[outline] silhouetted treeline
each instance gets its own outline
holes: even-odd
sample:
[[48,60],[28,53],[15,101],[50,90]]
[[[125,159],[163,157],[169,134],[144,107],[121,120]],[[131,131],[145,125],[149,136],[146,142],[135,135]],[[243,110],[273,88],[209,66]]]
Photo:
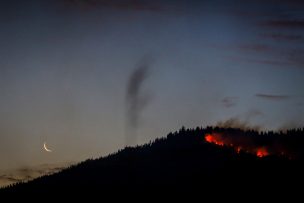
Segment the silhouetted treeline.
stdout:
[[[284,132],[268,132],[246,131],[240,129],[211,127],[188,129],[183,128],[176,132],[169,133],[165,138],[159,138],[142,146],[128,147],[113,154],[96,159],[90,159],[70,167],[55,174],[41,177],[27,183],[19,183],[0,190],[0,194],[4,193],[8,194],[21,192],[34,193],[55,193],[65,191],[72,191],[73,195],[93,191],[131,191],[138,191],[150,188],[171,188],[188,189],[193,188],[210,191],[230,188],[241,188],[259,184],[260,190],[266,190],[270,187],[281,187],[283,182],[286,187],[303,181],[303,168],[302,164],[304,152],[304,129],[297,129]],[[232,146],[220,146],[204,141],[207,133],[221,133],[230,138],[238,140],[248,137],[259,146],[277,146],[288,149],[294,158],[274,154],[260,158],[255,155],[244,150],[237,152]]]

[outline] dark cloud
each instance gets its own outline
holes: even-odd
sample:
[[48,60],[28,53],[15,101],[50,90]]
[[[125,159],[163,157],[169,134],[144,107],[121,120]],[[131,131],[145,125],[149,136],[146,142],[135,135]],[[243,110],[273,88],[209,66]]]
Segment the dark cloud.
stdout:
[[256,60],[254,59],[249,59],[246,61],[251,62],[263,64],[278,66],[282,66],[287,67],[290,65],[293,65],[290,62],[281,60],[280,61],[278,60],[272,60],[264,59],[266,60],[260,59],[261,60],[257,59]]
[[254,63],[270,65],[276,66],[289,67],[293,65],[293,64],[286,60],[276,60],[270,59],[272,60],[268,59],[254,59],[242,57],[229,57],[229,59],[237,61],[247,62],[250,63]]
[[131,145],[136,144],[137,135],[136,137],[136,131],[138,127],[141,114],[143,110],[147,105],[150,101],[151,97],[147,92],[143,92],[143,85],[149,74],[149,67],[151,62],[144,58],[131,74],[128,80],[127,88],[126,93],[126,104],[127,122],[126,143],[129,147]]
[[[239,4],[233,9],[233,14],[239,17],[240,17],[241,20],[248,19],[252,20],[253,19],[275,19],[274,22],[279,17],[283,19],[287,17],[295,16],[290,13],[296,12],[301,13],[303,8],[304,8],[304,1],[302,0],[236,0],[235,4]],[[260,24],[264,25],[268,26],[268,22]],[[246,8],[248,9],[243,9]]]
[[265,17],[271,17],[275,14],[269,12],[261,11],[256,11],[242,10],[238,9],[240,10],[234,10],[232,11],[232,15],[234,15],[240,18],[246,19],[247,18]]
[[240,0],[240,2],[252,2],[262,4],[274,3],[275,4],[281,3],[288,4],[300,4],[304,5],[304,4],[303,0]]
[[285,54],[286,56],[288,61],[293,64],[299,67],[303,68],[304,66],[304,50],[302,49],[294,49],[289,51]]
[[283,19],[285,20],[272,20],[261,23],[261,25],[273,28],[277,28],[292,29],[304,29],[304,20],[297,19],[293,20]]
[[235,106],[236,106],[237,103],[239,99],[238,97],[226,97],[222,99],[221,102],[224,106],[224,107],[229,108]]
[[295,47],[294,45],[300,44],[301,40],[304,40],[304,36],[300,34],[277,34],[271,33],[273,34],[267,34],[259,35],[259,37],[276,40],[284,40],[288,43],[290,43],[290,46],[282,48],[281,44],[271,46],[267,44],[258,42],[259,43],[244,44],[229,46],[212,45],[213,48],[220,49],[218,48],[225,49],[233,49],[244,56],[232,57],[227,57],[236,61],[242,61],[251,63],[255,63],[274,66],[278,66],[286,68],[304,68],[304,49],[300,48],[299,46]]
[[289,4],[303,5],[304,7],[304,1],[302,0],[270,0],[274,3],[281,2]]
[[158,11],[161,9],[160,5],[153,3],[153,1],[133,0],[64,0],[64,2],[66,6],[70,6],[82,8],[86,9],[95,8],[107,8],[123,10],[133,10],[142,11],[146,10],[151,11]]
[[291,35],[285,34],[277,34],[274,33],[270,34],[262,34],[261,37],[269,39],[272,39],[278,41],[293,41],[298,42],[296,41],[304,40],[304,37],[301,35],[293,34],[295,35],[289,34]]
[[[260,55],[261,58],[252,59],[248,54],[248,58],[244,57],[229,57],[230,59],[238,61],[243,61],[251,63],[265,64],[268,65],[279,66],[287,68],[304,68],[304,50],[302,49],[288,49],[272,48],[268,46],[265,46],[257,44],[258,45],[249,45],[251,46],[245,45],[239,46],[236,48],[243,50],[254,51],[259,52],[263,52],[264,55]],[[272,57],[268,59],[265,59],[265,54],[268,54]]]
[[263,94],[259,93],[255,95],[257,97],[263,99],[275,101],[280,101],[289,99],[291,97],[288,95],[279,95],[267,94]]
[[251,44],[249,45],[242,45],[238,47],[240,50],[245,51],[243,50],[250,51],[263,52],[267,51],[271,51],[272,49],[273,48],[267,45],[261,44]]

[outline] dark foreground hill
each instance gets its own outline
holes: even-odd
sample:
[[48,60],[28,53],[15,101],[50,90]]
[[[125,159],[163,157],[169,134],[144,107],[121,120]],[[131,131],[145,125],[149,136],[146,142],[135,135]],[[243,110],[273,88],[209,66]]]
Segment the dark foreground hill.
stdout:
[[[202,192],[238,191],[245,188],[255,188],[254,192],[266,191],[270,189],[289,189],[297,184],[303,184],[303,151],[302,144],[304,140],[304,129],[290,131],[285,134],[281,133],[260,133],[253,131],[245,131],[238,129],[208,128],[203,129],[199,128],[187,130],[183,128],[179,132],[171,133],[165,138],[158,139],[151,143],[135,147],[128,147],[106,157],[93,160],[87,160],[55,174],[38,178],[27,183],[20,183],[0,190],[0,194],[16,194],[20,193],[35,194],[48,194],[52,195],[62,193],[68,194],[72,193],[73,197],[82,194],[108,194],[108,192],[130,192],[149,191],[153,188],[159,191],[177,189],[181,191],[195,190]],[[222,146],[207,142],[205,135],[214,133],[220,133],[234,137],[237,141],[246,136],[251,138],[246,143],[251,149],[238,150],[231,144]],[[266,156],[260,157],[251,152],[254,145],[265,147],[278,146],[286,151],[282,154],[270,153]],[[249,141],[255,144],[249,146]]]

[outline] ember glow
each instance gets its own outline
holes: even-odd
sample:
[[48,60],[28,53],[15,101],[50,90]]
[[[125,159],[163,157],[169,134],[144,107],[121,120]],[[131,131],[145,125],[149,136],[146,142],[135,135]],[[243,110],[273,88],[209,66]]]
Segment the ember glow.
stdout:
[[239,140],[235,140],[231,138],[225,137],[222,134],[218,133],[213,133],[211,134],[207,134],[205,135],[205,139],[207,142],[215,144],[221,146],[229,146],[234,148],[237,153],[241,153],[239,152],[244,151],[254,154],[256,154],[256,156],[261,158],[266,156],[270,155],[269,151],[268,150],[265,146],[261,146],[255,147],[257,146],[252,146],[253,144],[244,143],[242,144]]
[[217,145],[223,146],[224,144],[224,142],[219,139],[216,138],[216,136],[209,134],[208,133],[205,137],[205,140],[210,143],[213,143]]
[[257,156],[260,157],[268,156],[269,154],[267,150],[265,149],[267,148],[259,148],[256,153]]

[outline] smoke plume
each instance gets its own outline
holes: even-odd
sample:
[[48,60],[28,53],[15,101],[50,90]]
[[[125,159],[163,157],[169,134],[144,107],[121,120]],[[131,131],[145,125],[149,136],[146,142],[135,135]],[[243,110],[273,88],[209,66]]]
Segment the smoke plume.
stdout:
[[126,130],[126,145],[128,146],[136,144],[137,138],[137,130],[139,123],[140,117],[142,112],[149,102],[150,100],[150,95],[143,91],[143,85],[149,74],[149,63],[147,60],[143,60],[135,69],[131,74],[128,80],[127,88],[126,93],[126,125],[127,123]]
[[262,127],[257,125],[252,125],[248,122],[246,121],[242,121],[238,118],[234,118],[236,117],[232,118],[231,118],[225,121],[221,121],[216,124],[216,126],[224,128],[238,128],[244,130],[253,130],[260,131]]

